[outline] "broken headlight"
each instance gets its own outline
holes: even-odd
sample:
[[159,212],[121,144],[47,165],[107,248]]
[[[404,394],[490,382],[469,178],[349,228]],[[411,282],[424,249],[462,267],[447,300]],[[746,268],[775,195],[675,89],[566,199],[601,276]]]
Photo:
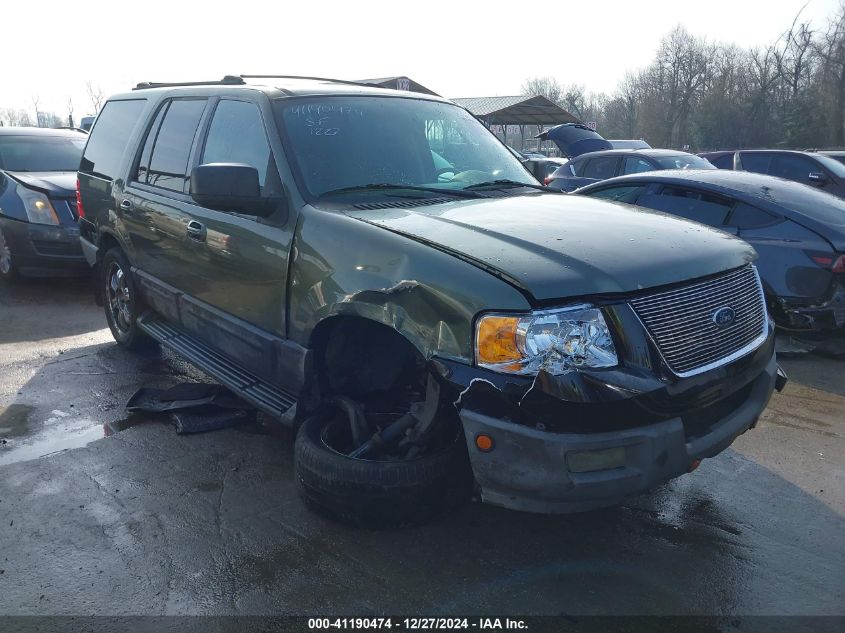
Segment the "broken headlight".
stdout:
[[589,305],[579,305],[570,308],[533,312],[523,316],[487,314],[479,319],[476,329],[476,361],[479,366],[501,372],[524,375],[537,374],[541,369],[556,375],[573,368],[604,368],[617,366],[618,360],[613,342],[606,322],[600,309]]

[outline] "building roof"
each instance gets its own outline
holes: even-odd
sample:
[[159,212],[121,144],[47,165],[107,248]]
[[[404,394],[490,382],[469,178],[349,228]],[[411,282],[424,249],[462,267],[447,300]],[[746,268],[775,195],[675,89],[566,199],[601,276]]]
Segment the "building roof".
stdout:
[[431,90],[406,76],[396,76],[392,77],[356,80],[360,83],[398,90],[408,91],[432,95],[435,96],[441,96]]
[[554,125],[573,122],[580,123],[579,119],[547,98],[539,95],[531,97],[523,95],[517,96],[457,98],[451,100],[464,107],[477,117],[483,120],[489,125],[493,124],[510,125]]

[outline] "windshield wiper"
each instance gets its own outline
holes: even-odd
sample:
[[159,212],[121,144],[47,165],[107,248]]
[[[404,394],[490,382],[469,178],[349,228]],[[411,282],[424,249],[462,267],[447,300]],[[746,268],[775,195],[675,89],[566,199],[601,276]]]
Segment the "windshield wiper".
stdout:
[[371,184],[361,185],[340,188],[324,192],[321,196],[347,193],[359,191],[400,190],[421,191],[440,194],[450,196],[466,198],[475,198],[482,197],[478,193],[464,189],[446,189],[413,185],[406,185],[386,183],[375,183]]
[[486,181],[469,185],[463,188],[463,191],[490,188],[510,188],[525,187],[543,191],[558,192],[558,190],[551,189],[543,185],[527,183],[505,179],[498,179],[500,180]]

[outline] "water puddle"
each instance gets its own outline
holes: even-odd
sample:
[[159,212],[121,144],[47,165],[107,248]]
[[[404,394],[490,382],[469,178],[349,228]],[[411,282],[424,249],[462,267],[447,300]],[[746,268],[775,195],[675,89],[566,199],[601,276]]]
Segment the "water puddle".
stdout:
[[13,404],[0,408],[0,465],[32,460],[66,450],[83,447],[96,440],[112,435],[150,419],[135,415],[124,419],[104,423],[57,409],[45,414],[36,415],[34,407],[21,404]]

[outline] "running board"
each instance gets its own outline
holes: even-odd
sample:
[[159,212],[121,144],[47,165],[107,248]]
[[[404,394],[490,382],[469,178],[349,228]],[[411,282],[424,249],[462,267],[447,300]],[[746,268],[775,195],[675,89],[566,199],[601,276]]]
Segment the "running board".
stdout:
[[269,415],[279,418],[296,404],[296,398],[252,374],[242,369],[197,339],[151,313],[147,312],[137,320],[137,325],[147,334],[216,379],[237,395]]

